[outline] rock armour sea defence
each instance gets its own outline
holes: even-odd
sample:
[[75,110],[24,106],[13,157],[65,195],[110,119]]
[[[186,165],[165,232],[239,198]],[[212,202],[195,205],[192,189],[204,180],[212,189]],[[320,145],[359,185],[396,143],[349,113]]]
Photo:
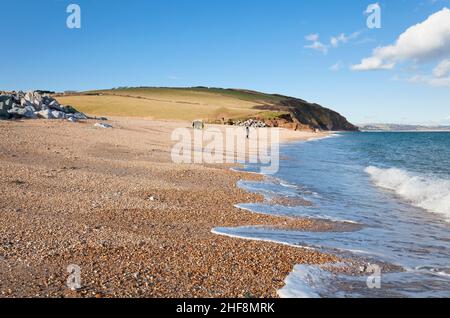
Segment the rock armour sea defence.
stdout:
[[78,111],[74,107],[59,104],[57,100],[46,94],[41,95],[40,93],[31,91],[26,93],[22,92],[18,92],[4,93],[0,94],[0,119],[50,119],[67,119],[72,121],[89,119],[86,115]]

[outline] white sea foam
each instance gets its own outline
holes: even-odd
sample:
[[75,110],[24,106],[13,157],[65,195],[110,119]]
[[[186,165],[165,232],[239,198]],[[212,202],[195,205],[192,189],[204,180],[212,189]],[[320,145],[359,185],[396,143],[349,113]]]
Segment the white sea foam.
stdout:
[[325,139],[341,137],[342,135],[338,133],[330,133],[330,134],[320,137],[312,137],[306,140],[308,142],[320,141]]
[[278,295],[282,298],[321,298],[319,292],[323,287],[323,282],[330,280],[332,275],[328,272],[325,271],[318,266],[308,265],[296,265],[291,273],[285,280],[285,286],[281,289],[277,291]]
[[247,168],[243,167],[245,168],[239,168],[231,167],[229,170],[234,172],[241,173],[253,174],[257,175],[261,175],[263,173],[259,172],[244,170]]
[[242,239],[252,241],[259,241],[271,243],[274,243],[286,246],[298,248],[302,248],[308,250],[316,250],[315,248],[311,247],[288,243],[281,240],[273,239],[268,239],[260,237],[254,237],[242,235],[235,233],[234,229],[238,230],[241,229],[247,229],[251,230],[253,228],[258,229],[256,228],[260,228],[263,226],[254,226],[252,227],[248,227],[226,228],[213,228],[211,231],[212,235],[213,234],[234,238]]
[[291,184],[288,183],[283,181],[280,181],[279,184],[284,187],[288,188],[292,188],[294,189],[298,188],[298,186]]
[[450,221],[450,181],[434,177],[422,176],[413,174],[400,169],[393,168],[387,169],[382,169],[371,166],[364,170],[370,175],[375,184],[380,187],[394,191],[398,195],[410,203],[431,212],[443,214],[449,223]]

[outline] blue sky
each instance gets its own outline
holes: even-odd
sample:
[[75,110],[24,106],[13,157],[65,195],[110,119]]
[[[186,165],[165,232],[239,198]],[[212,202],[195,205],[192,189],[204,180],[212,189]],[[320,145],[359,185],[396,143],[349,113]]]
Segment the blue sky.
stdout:
[[[436,124],[450,124],[450,76],[446,62],[450,56],[448,25],[450,21],[443,14],[444,27],[429,36],[419,30],[406,35],[403,44],[395,46],[397,39],[409,28],[450,7],[450,0],[396,0],[380,1],[382,28],[370,30],[366,24],[367,17],[363,11],[376,1],[290,0],[141,0],[70,0],[16,0],[12,1],[1,0],[0,35],[2,39],[0,89],[9,90],[47,89],[54,90],[83,90],[124,86],[198,86],[244,88],[299,97],[335,109],[354,123],[383,122]],[[66,8],[71,2],[81,6],[81,29],[68,29]],[[426,39],[445,39],[438,48]],[[336,48],[331,43],[331,37],[341,38]],[[436,28],[425,25],[422,29],[431,33]],[[320,43],[319,49],[308,48],[315,42]],[[441,62],[441,73],[436,77],[436,69]],[[423,43],[417,49],[409,43]],[[376,47],[389,48],[375,53]]]

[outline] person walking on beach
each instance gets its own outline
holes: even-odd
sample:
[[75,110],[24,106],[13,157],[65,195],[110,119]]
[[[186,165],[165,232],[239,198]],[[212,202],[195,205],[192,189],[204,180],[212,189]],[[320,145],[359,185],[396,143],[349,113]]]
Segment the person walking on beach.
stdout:
[[246,138],[249,139],[250,130],[249,126],[246,126]]

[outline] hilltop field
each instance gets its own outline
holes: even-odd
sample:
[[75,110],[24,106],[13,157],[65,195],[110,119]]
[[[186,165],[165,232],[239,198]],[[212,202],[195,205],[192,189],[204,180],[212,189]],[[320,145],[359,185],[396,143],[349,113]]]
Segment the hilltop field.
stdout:
[[192,120],[197,119],[212,120],[246,118],[254,116],[259,117],[275,117],[286,112],[279,112],[265,111],[257,108],[263,105],[272,105],[282,99],[275,96],[259,93],[233,90],[194,88],[186,89],[168,88],[130,88],[126,89],[101,90],[88,92],[78,95],[57,97],[62,104],[70,104],[84,112],[95,115],[136,117],[160,120]]

